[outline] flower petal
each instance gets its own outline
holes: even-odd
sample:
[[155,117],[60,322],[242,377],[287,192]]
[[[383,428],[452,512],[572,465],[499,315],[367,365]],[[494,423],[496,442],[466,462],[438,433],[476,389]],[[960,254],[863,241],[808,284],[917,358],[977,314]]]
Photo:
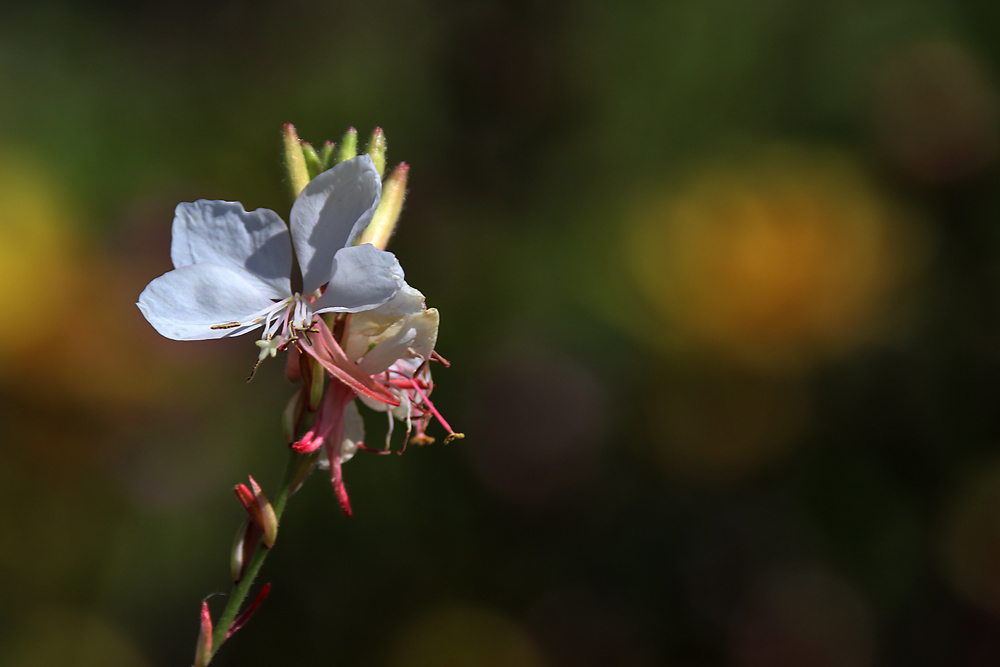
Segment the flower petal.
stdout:
[[304,293],[311,293],[330,280],[333,273],[334,255],[341,249],[352,245],[369,223],[379,202],[381,191],[381,179],[368,154],[343,162],[313,179],[298,196],[291,210],[290,225],[292,240],[303,275]]
[[332,312],[358,312],[373,309],[389,301],[405,283],[403,270],[392,253],[375,249],[371,244],[341,248],[332,259],[332,271],[325,293],[313,303],[313,313]]
[[343,348],[349,359],[357,360],[368,351],[372,343],[388,329],[408,316],[420,313],[425,310],[425,298],[418,290],[404,283],[400,289],[389,301],[374,309],[358,313],[349,318],[345,331]]
[[291,295],[290,277],[292,263],[291,246],[288,228],[275,212],[262,208],[248,213],[239,202],[199,200],[193,203],[181,203],[176,207],[172,230],[171,257],[175,268],[204,263],[220,265],[236,270],[261,293],[271,298],[281,299]]
[[430,309],[417,314],[406,317],[378,337],[371,339],[374,345],[357,363],[364,373],[374,375],[380,374],[401,359],[417,359],[424,360],[428,358],[435,345],[439,326],[439,315],[437,309]]
[[[178,268],[153,280],[140,295],[137,305],[150,324],[162,335],[173,340],[203,340],[239,335],[257,328],[263,324],[258,313],[276,305],[245,279],[245,274],[217,264],[196,264]],[[217,326],[238,323],[236,326],[212,329],[213,325]]]

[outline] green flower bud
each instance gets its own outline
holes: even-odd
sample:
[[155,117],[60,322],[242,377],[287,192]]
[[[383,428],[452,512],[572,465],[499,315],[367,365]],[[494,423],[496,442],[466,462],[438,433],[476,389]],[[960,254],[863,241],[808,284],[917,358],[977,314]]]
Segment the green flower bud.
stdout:
[[334,163],[333,161],[334,157],[335,145],[332,141],[326,140],[319,153],[320,171],[325,171],[332,167]]
[[310,180],[305,158],[300,141],[294,127],[291,123],[286,123],[283,127],[284,162],[286,174],[293,199],[298,195]]
[[310,180],[322,171],[320,164],[320,156],[310,143],[301,140],[301,148],[304,158]]
[[336,164],[348,160],[357,156],[357,130],[353,127],[349,127],[343,137],[336,155]]
[[380,176],[384,175],[386,161],[387,143],[385,135],[383,131],[380,127],[376,127],[370,138],[365,152],[370,155],[377,170]]
[[372,220],[358,240],[357,244],[371,243],[377,248],[384,250],[392,234],[401,212],[405,198],[409,167],[405,162],[399,164],[383,184],[381,199]]

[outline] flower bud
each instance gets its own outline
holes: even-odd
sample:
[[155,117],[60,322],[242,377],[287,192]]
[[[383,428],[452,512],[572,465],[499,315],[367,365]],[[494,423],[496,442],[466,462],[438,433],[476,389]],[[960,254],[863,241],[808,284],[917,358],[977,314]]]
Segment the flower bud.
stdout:
[[294,200],[310,180],[300,140],[292,123],[286,123],[283,128],[284,163],[290,190]]
[[387,143],[385,135],[381,127],[376,127],[370,138],[366,149],[366,153],[371,156],[373,162],[380,176],[384,175],[386,161]]
[[374,214],[371,222],[356,242],[360,244],[371,243],[377,248],[384,250],[398,220],[405,200],[409,166],[405,162],[399,164],[383,184],[381,200]]
[[266,548],[272,547],[276,539],[278,528],[278,521],[273,508],[254,479],[249,475],[252,491],[242,484],[235,486],[234,491],[252,521],[259,527],[263,534],[263,542]]
[[242,580],[246,569],[256,550],[257,545],[262,533],[256,524],[247,517],[242,524],[235,538],[231,553],[231,572],[234,584]]
[[212,656],[213,640],[212,634],[213,630],[212,622],[207,602],[203,600],[201,611],[201,624],[199,636],[196,647],[196,652],[193,667],[206,667],[209,663]]
[[336,164],[353,158],[357,156],[357,130],[353,127],[349,127],[342,138],[339,149],[336,155]]
[[320,173],[320,156],[310,143],[305,141],[301,141],[301,150],[303,155],[310,180]]
[[334,158],[335,144],[327,139],[324,144],[319,153],[320,168],[320,172],[325,171],[332,167]]

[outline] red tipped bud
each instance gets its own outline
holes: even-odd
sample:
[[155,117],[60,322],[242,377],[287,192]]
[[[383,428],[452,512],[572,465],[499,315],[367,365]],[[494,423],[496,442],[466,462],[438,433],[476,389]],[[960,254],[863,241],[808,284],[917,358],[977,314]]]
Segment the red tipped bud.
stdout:
[[234,491],[251,519],[263,533],[263,542],[266,548],[272,547],[276,539],[278,528],[278,521],[273,508],[253,478],[249,477],[253,490],[248,489],[245,485],[241,484],[234,487]]
[[320,164],[320,156],[313,146],[308,142],[304,141],[300,141],[301,150],[303,155],[310,180],[320,173],[321,169]]
[[327,139],[323,145],[319,152],[320,170],[322,172],[332,167],[334,158],[335,144]]
[[207,602],[203,601],[202,603],[200,623],[201,627],[197,644],[193,667],[207,667],[212,657],[213,639],[213,626]]
[[290,189],[294,200],[310,180],[305,156],[303,152],[302,143],[298,136],[294,127],[290,122],[283,126],[283,148],[285,169]]
[[353,127],[349,127],[342,138],[339,149],[336,154],[336,164],[353,158],[357,156],[357,130]]
[[384,174],[386,162],[387,143],[385,135],[381,127],[376,127],[369,140],[366,148],[366,152],[371,158],[380,176]]
[[385,249],[400,216],[405,198],[409,167],[405,161],[397,166],[383,184],[380,202],[370,223],[358,240],[358,244],[371,243],[377,248]]

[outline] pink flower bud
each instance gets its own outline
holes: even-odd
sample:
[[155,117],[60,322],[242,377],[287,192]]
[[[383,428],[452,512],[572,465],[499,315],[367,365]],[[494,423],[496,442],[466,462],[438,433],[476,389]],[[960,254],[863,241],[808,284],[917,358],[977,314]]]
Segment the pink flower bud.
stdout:
[[253,492],[241,483],[234,487],[234,491],[252,521],[259,527],[263,534],[263,542],[266,548],[272,547],[276,539],[278,528],[278,521],[273,508],[254,479],[249,477]]
[[197,644],[193,667],[206,667],[209,663],[212,656],[213,640],[213,626],[207,602],[203,600],[201,611],[201,624],[199,638]]

